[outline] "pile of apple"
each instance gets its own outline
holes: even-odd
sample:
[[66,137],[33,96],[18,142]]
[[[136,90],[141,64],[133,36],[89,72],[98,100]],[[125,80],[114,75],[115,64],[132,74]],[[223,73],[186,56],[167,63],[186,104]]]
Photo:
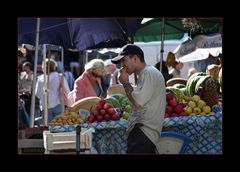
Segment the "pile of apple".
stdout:
[[190,99],[187,104],[187,105],[184,109],[185,112],[189,115],[201,115],[212,114],[216,114],[213,112],[212,111],[211,107],[206,104],[206,102],[201,99],[200,96],[196,95],[195,95],[191,97],[190,98]]
[[183,103],[179,103],[176,98],[175,98],[171,92],[167,92],[166,95],[166,105],[165,116],[163,117],[167,118],[176,117],[182,116],[186,116],[188,115],[184,110],[185,105]]
[[101,99],[96,105],[91,112],[91,113],[87,118],[87,122],[91,123],[97,121],[97,122],[110,121],[115,121],[120,119],[121,112],[119,112],[108,103],[106,103],[104,99]]

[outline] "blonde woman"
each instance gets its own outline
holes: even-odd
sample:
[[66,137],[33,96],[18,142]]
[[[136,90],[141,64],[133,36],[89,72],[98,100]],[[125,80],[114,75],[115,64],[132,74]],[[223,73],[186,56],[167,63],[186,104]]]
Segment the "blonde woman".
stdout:
[[103,91],[101,83],[101,77],[105,75],[106,72],[105,69],[104,61],[100,59],[94,59],[85,65],[85,69],[82,75],[75,80],[73,94],[74,102],[75,102],[86,97],[94,96],[98,97],[103,98]]

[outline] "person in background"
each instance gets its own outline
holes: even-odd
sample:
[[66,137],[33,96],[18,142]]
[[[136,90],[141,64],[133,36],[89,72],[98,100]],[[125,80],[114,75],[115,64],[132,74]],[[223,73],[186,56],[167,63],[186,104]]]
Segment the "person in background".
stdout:
[[188,70],[188,74],[187,78],[189,79],[193,74],[197,72],[197,69],[193,67]]
[[19,89],[18,91],[25,102],[25,107],[28,114],[30,115],[31,103],[31,93],[33,77],[33,71],[31,69],[31,63],[29,62],[24,62],[23,65],[23,72],[21,72],[20,77]]
[[21,79],[20,77],[22,69],[22,63],[25,59],[24,58],[24,54],[21,50],[20,47],[17,52],[18,60],[18,65],[17,63],[18,71],[18,127],[19,129],[28,128],[30,123],[29,124],[30,120],[29,114],[26,111],[25,105],[25,101],[24,101],[22,96],[20,95],[22,95],[22,91],[20,87]]
[[26,63],[27,58],[26,60],[26,49],[24,48],[18,48],[17,54],[18,56],[18,75],[19,73],[19,76],[22,71],[23,67],[22,66],[25,61]]
[[[167,62],[163,61],[162,66],[162,72],[161,72],[165,80],[165,83],[170,79],[174,76],[173,75],[168,73],[170,72],[169,71],[167,65],[166,67],[166,63]],[[160,72],[160,63],[159,61],[156,65],[155,63],[155,68],[157,68]]]
[[181,70],[183,67],[183,63],[181,62],[175,62],[174,66],[173,64],[173,69],[169,70],[171,71],[168,73],[173,75],[173,78],[183,78],[181,74]]
[[[129,116],[128,121],[127,136],[128,134],[127,143],[127,153],[156,153],[156,145],[159,141],[160,137],[160,133],[162,129],[165,111],[166,103],[166,90],[164,78],[161,72],[159,72],[156,68],[152,66],[146,65],[144,58],[144,54],[141,48],[132,44],[128,44],[123,46],[118,56],[112,59],[112,62],[116,64],[121,63],[120,75],[119,79],[123,85],[128,98],[132,104],[132,111]],[[133,88],[129,81],[129,76],[134,72],[138,77],[137,86],[133,90]]]
[[69,66],[65,66],[64,69],[64,76],[69,86],[69,89],[72,90],[73,90],[74,83],[75,79],[71,71],[70,72],[70,67]]
[[[47,77],[48,76],[49,76],[49,80],[48,99],[48,123],[50,123],[54,118],[56,116],[62,113],[62,108],[60,100],[60,89],[61,75],[59,75],[56,68],[57,68],[57,65],[55,61],[51,59],[46,59],[46,70],[47,68],[48,69],[48,65],[50,66],[49,73],[48,70],[46,72],[47,73],[46,80],[48,80]],[[44,109],[44,73],[37,78],[37,80],[35,94],[40,100],[40,108],[42,112]],[[70,92],[68,84],[65,78],[63,80],[63,86],[65,90],[66,94]],[[44,72],[44,61],[42,64],[42,69]]]
[[70,68],[72,73],[74,77],[74,78],[78,78],[80,75],[80,67],[79,62],[70,62]]
[[114,74],[117,69],[115,64],[112,63],[110,59],[108,59],[104,61],[104,62],[106,69],[106,75],[104,75],[101,81],[102,81],[102,85],[104,94],[103,94],[105,98],[107,94],[107,90],[109,87],[110,86],[117,83],[112,83],[117,81],[113,79],[114,75]]
[[173,68],[171,69],[170,69],[169,74],[172,74],[173,76],[173,78],[184,78],[181,75],[181,70],[183,67],[183,63],[176,60],[175,54],[171,52],[169,52],[167,56],[166,63],[166,65],[168,68]]
[[109,85],[117,84],[112,82],[114,82],[113,79],[113,75],[117,69],[115,64],[112,63],[110,59],[106,60],[105,59],[104,65],[105,63],[106,71],[106,75],[103,77],[107,79],[106,80],[105,79],[107,87],[111,86]]
[[82,99],[86,97],[94,96],[102,98],[104,98],[103,95],[103,91],[101,83],[101,76],[102,78],[105,74],[106,73],[105,68],[104,61],[100,59],[93,59],[85,65],[85,70],[81,76],[80,76],[75,80],[73,92],[73,96],[74,102],[75,102]]
[[216,60],[215,64],[211,64],[207,66],[206,73],[216,78],[217,80],[219,77],[219,72],[222,67],[222,62],[223,62],[222,58],[222,54],[219,54],[219,55]]

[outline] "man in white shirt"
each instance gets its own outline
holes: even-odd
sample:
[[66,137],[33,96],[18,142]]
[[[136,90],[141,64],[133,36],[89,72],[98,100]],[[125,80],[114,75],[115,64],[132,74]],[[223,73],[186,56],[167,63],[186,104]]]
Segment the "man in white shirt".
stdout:
[[[144,54],[142,50],[137,46],[132,44],[128,44],[123,47],[118,56],[112,59],[112,62],[116,64],[121,63],[120,75],[119,79],[123,85],[128,98],[131,102],[133,104],[132,111],[129,116],[128,121],[128,126],[127,131],[128,135],[127,146],[127,153],[155,153],[156,145],[159,141],[163,123],[165,111],[166,101],[165,82],[162,73],[152,66],[146,65],[144,58]],[[129,77],[134,72],[138,77],[137,86],[134,90],[129,81]]]
[[[50,63],[48,59],[46,61],[46,66],[50,65],[49,77],[49,81],[48,100],[48,105],[47,103],[48,109],[48,123],[49,123],[53,120],[55,116],[59,115],[62,111],[62,109],[60,99],[60,87],[61,77],[56,70],[56,62],[50,59]],[[44,76],[43,74],[39,76],[36,84],[36,88],[35,92],[36,96],[40,99],[40,106],[41,110],[44,110],[44,90],[43,92],[44,86]],[[63,83],[66,94],[67,94],[70,92],[68,84],[64,77]]]

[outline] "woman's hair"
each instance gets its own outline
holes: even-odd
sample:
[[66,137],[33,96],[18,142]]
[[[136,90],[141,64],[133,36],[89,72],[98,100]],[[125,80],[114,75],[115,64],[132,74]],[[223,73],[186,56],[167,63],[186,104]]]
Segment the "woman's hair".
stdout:
[[174,67],[176,64],[176,59],[174,53],[170,52],[169,52],[167,56],[166,62],[166,66],[170,67]]
[[105,70],[105,68],[104,61],[100,59],[94,59],[90,61],[85,65],[85,71],[90,71],[96,69],[101,69]]
[[[50,72],[55,72],[57,67],[57,65],[55,61],[51,59],[48,59],[47,57],[46,62],[46,73],[48,73],[48,65],[50,65],[50,66],[49,72],[52,73]],[[42,63],[42,68],[44,72],[44,60]]]

